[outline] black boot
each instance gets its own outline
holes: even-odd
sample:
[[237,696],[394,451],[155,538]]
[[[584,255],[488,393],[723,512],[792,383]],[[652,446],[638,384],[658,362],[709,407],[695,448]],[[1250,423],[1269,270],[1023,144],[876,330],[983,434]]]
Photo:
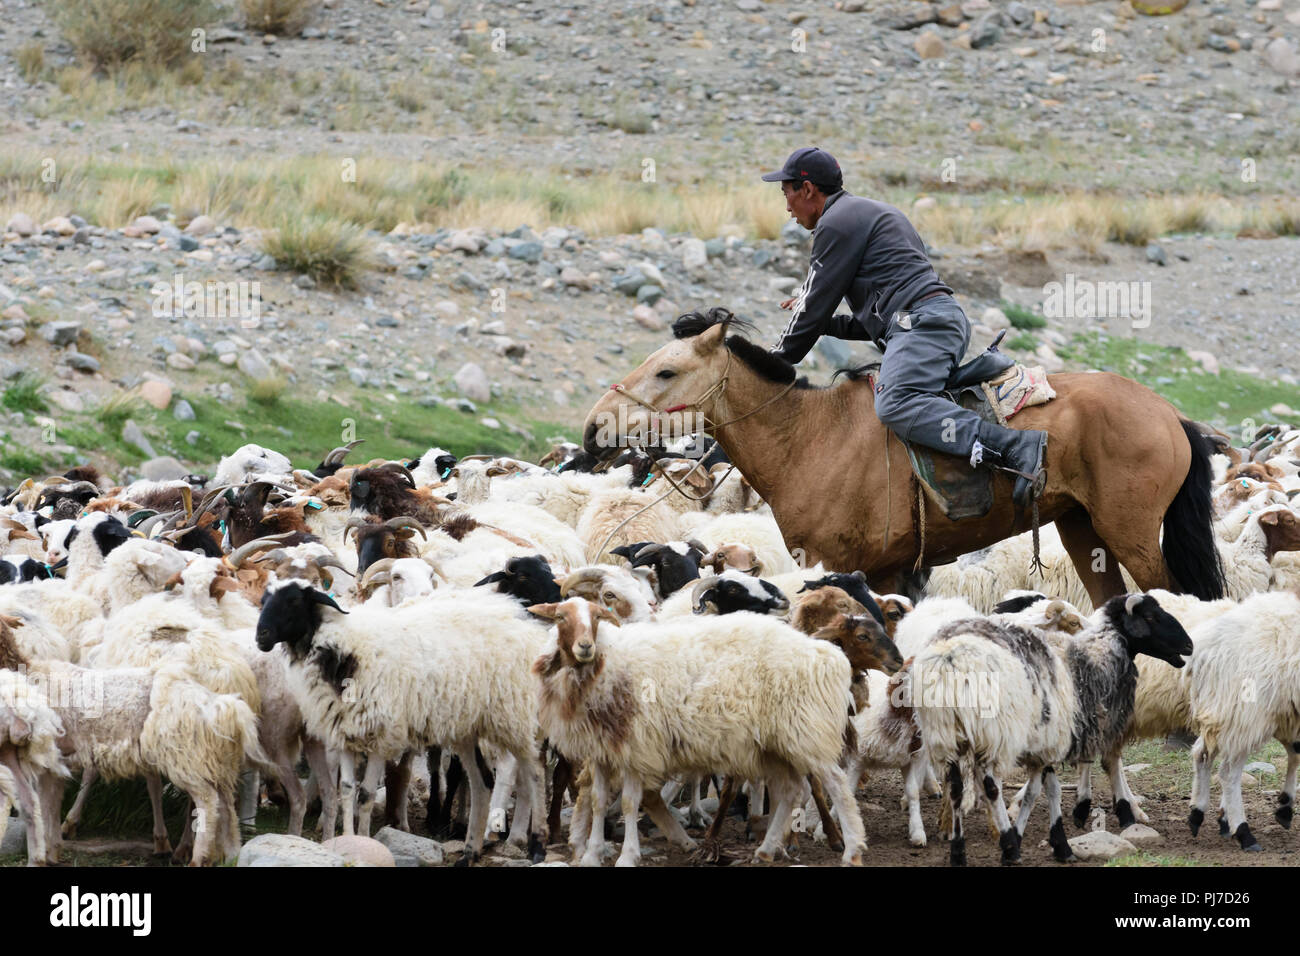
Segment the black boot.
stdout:
[[971,460],[973,466],[981,465],[1014,473],[1016,477],[1013,499],[1017,508],[1026,508],[1041,490],[1040,480],[1044,463],[1047,434],[1041,431],[1008,429],[982,420],[978,427],[978,439],[972,451]]

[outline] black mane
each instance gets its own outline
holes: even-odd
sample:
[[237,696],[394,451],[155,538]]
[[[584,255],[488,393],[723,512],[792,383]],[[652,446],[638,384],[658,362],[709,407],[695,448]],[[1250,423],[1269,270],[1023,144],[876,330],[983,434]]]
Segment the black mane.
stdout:
[[671,328],[676,339],[695,337],[719,324],[723,327],[726,347],[749,368],[764,379],[780,384],[794,383],[795,388],[806,389],[814,388],[805,377],[798,377],[794,365],[753,342],[743,334],[726,334],[731,328],[746,333],[756,331],[754,324],[738,317],[724,307],[714,307],[705,312],[695,311],[680,315]]

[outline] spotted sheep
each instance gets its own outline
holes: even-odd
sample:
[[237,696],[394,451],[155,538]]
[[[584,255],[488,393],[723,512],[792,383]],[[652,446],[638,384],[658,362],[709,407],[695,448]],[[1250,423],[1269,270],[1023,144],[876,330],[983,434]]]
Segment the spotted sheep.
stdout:
[[[946,771],[950,809],[950,856],[953,866],[966,864],[963,816],[980,796],[989,805],[998,831],[1003,863],[1017,862],[1027,819],[1041,788],[1045,787],[1050,805],[1049,841],[1058,862],[1073,859],[1061,819],[1060,786],[1053,767],[1057,764],[1090,762],[1099,757],[1107,767],[1118,760],[1132,712],[1137,678],[1134,656],[1147,653],[1180,668],[1193,646],[1183,627],[1148,594],[1113,597],[1090,620],[1087,628],[1072,636],[1051,638],[1042,631],[992,619],[973,617],[943,625],[914,657],[907,688],[924,744],[934,762]],[[1025,796],[1013,825],[1002,798],[1001,779],[1018,765],[1030,773]]]

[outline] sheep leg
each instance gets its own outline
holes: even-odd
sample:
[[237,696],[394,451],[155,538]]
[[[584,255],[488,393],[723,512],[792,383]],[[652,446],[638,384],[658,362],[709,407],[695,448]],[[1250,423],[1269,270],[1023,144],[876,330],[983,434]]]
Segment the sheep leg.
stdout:
[[921,809],[920,796],[921,783],[929,766],[929,760],[921,755],[914,755],[904,773],[904,792],[907,803],[909,842],[913,846],[924,847],[927,841]]
[[1297,769],[1300,765],[1300,741],[1290,741],[1283,744],[1287,753],[1287,767],[1283,790],[1279,795],[1277,808],[1274,815],[1277,822],[1285,828],[1290,829],[1295,799],[1297,780]]
[[1050,827],[1049,832],[1049,843],[1052,847],[1055,859],[1059,862],[1072,862],[1076,860],[1066,837],[1062,820],[1061,797],[1061,786],[1053,768],[1049,766],[1043,769],[1042,775],[1043,787],[1049,802]]
[[358,793],[357,822],[357,831],[360,836],[369,837],[371,816],[379,786],[383,779],[386,763],[382,758],[372,754],[368,759],[361,786]]
[[753,839],[753,835],[759,824],[762,816],[766,811],[765,805],[767,801],[767,796],[765,780],[750,781],[749,798],[749,814],[747,819],[745,836],[747,840]]
[[605,771],[601,768],[591,766],[591,784],[589,789],[590,817],[590,834],[579,865],[591,867],[598,867],[602,865],[605,845],[604,827],[608,798],[608,787]]
[[1229,832],[1234,836],[1244,852],[1261,852],[1262,848],[1251,832],[1246,821],[1241,788],[1242,784],[1242,774],[1249,754],[1237,754],[1225,755],[1220,766],[1220,781]]
[[[518,763],[513,754],[506,753],[496,767],[494,784],[491,796],[487,827],[484,839],[494,834],[500,835],[506,833],[507,805],[514,790],[518,773]],[[516,806],[516,818],[519,810]]]
[[306,802],[303,785],[296,772],[292,762],[282,759],[276,762],[279,780],[285,792],[289,808],[288,834],[301,837],[306,808]]
[[694,850],[697,844],[689,835],[656,790],[649,788],[642,792],[642,805],[646,813],[661,832],[673,845],[686,850]]
[[925,764],[923,790],[927,795],[939,797],[943,795],[943,789],[940,783],[933,767],[927,760]]
[[313,737],[307,737],[304,742],[304,751],[314,781],[319,791],[322,805],[318,828],[325,839],[331,839],[335,834],[338,812],[338,804],[337,771],[322,741]]
[[835,852],[841,852],[845,850],[845,844],[838,825],[831,815],[822,781],[814,774],[808,774],[808,781],[812,795],[829,848]]
[[[85,804],[91,787],[98,777],[98,772],[93,764],[85,767],[83,771],[77,796],[62,826],[62,834],[65,839],[75,839],[78,825],[82,816]],[[170,852],[169,848],[166,852]]]
[[153,856],[158,857],[165,857],[171,855],[173,851],[166,828],[162,800],[162,784],[161,777],[156,773],[147,773],[145,778],[151,806],[153,822],[153,841],[154,845]]
[[397,762],[386,765],[384,775],[384,784],[386,792],[386,800],[383,824],[409,833],[407,799],[411,770],[411,752],[407,751]]
[[643,787],[639,779],[630,773],[624,773],[621,805],[624,821],[624,839],[622,851],[615,865],[619,867],[636,867],[641,857],[638,824]]
[[1042,787],[1040,774],[1031,772],[1025,786],[1026,790],[1024,799],[1021,803],[1015,826],[1022,839],[1027,823]]
[[194,838],[194,831],[192,823],[196,818],[196,806],[193,798],[187,795],[187,805],[181,838],[172,855],[172,862],[176,864],[183,864],[188,862],[192,859]]
[[459,745],[456,751],[462,763],[470,790],[470,805],[466,836],[465,851],[456,866],[466,866],[480,859],[491,794],[485,775],[485,768],[475,743]]
[[1002,865],[1010,865],[1020,862],[1021,839],[1019,833],[1012,824],[1004,800],[1001,782],[981,764],[976,763],[974,767],[974,776],[979,783],[982,797],[986,804],[994,826],[998,834]]
[[1102,761],[1111,783],[1115,811],[1121,831],[1135,822],[1148,823],[1149,819],[1145,812],[1141,809],[1140,802],[1130,789],[1122,766],[1121,753],[1117,751],[1105,756]]
[[[1089,762],[1079,765],[1079,777],[1076,792],[1076,802],[1072,812],[1072,819],[1077,829],[1084,829],[1091,811],[1092,775],[1093,764]],[[1114,787],[1114,781],[1112,777],[1112,787]]]
[[191,825],[194,832],[193,851],[189,866],[203,866],[211,864],[214,835],[218,832],[220,824],[220,799],[214,787],[195,788],[199,791],[191,796],[199,811]]
[[575,800],[570,823],[569,841],[572,861],[578,862],[584,854],[591,830],[591,775],[589,769],[584,766],[579,775],[579,793]]
[[214,849],[217,860],[228,861],[237,858],[242,841],[239,815],[234,792],[226,792],[219,795],[219,840]]
[[46,863],[45,828],[44,816],[37,791],[19,761],[16,747],[10,744],[0,745],[0,764],[9,770],[15,782],[16,792],[25,820],[29,866],[42,866]]
[[707,778],[700,776],[696,776],[691,784],[691,800],[688,815],[688,825],[693,828],[703,828],[709,826],[712,818],[702,809],[702,800],[707,790]]
[[[866,847],[865,828],[855,798],[849,775],[837,765],[832,765],[823,772],[822,780],[816,780],[813,789],[815,794],[822,783],[843,828],[843,852],[842,861],[845,865],[862,866],[862,854]],[[830,813],[819,806],[819,812],[827,825],[831,823]]]
[[755,861],[760,862],[774,862],[779,847],[787,830],[796,800],[801,792],[801,784],[781,777],[773,777],[766,781],[768,789],[774,792],[775,805],[772,809],[764,839],[755,853]]
[[1194,771],[1190,810],[1188,820],[1188,825],[1193,837],[1197,836],[1204,820],[1210,797],[1211,758],[1203,738],[1198,737],[1192,746],[1190,754]]
[[693,857],[693,863],[726,863],[730,860],[721,850],[719,840],[720,832],[724,824],[727,813],[741,786],[741,780],[734,775],[729,775],[719,795],[718,807],[713,820]]
[[41,775],[38,791],[44,817],[46,862],[52,865],[59,863],[61,844],[60,811],[65,788],[63,779],[51,772],[46,772]]
[[343,820],[343,835],[348,836],[355,835],[356,767],[355,755],[349,751],[345,751],[340,754],[340,772],[339,799]]
[[561,815],[564,793],[574,776],[573,771],[573,765],[562,755],[557,754],[557,758],[552,778],[552,791],[548,817],[548,832],[553,840],[561,831]]
[[527,820],[526,846],[529,858],[534,863],[544,862],[546,855],[545,846],[549,839],[545,815],[545,765],[539,754],[530,751],[518,757],[523,781],[523,790],[516,804],[516,821]]

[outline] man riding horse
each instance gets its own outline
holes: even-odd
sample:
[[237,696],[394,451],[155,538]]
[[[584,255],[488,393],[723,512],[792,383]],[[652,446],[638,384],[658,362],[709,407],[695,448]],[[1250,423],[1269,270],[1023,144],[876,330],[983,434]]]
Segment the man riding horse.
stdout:
[[[968,458],[972,465],[1012,472],[1016,477],[1013,498],[1017,507],[1026,507],[1039,492],[1047,438],[1044,431],[1010,429],[985,421],[939,394],[968,347],[971,334],[969,319],[933,269],[919,234],[901,211],[883,202],[852,195],[844,189],[839,163],[825,150],[809,147],[794,151],[781,169],[761,176],[764,181],[781,183],[788,211],[799,224],[813,233],[809,272],[796,294],[780,304],[794,313],[772,352],[795,365],[806,355],[820,336],[829,334],[842,339],[874,341],[884,354],[876,384],[875,410],[881,422],[905,440],[947,454]],[[833,314],[841,299],[847,299],[853,314]]]

